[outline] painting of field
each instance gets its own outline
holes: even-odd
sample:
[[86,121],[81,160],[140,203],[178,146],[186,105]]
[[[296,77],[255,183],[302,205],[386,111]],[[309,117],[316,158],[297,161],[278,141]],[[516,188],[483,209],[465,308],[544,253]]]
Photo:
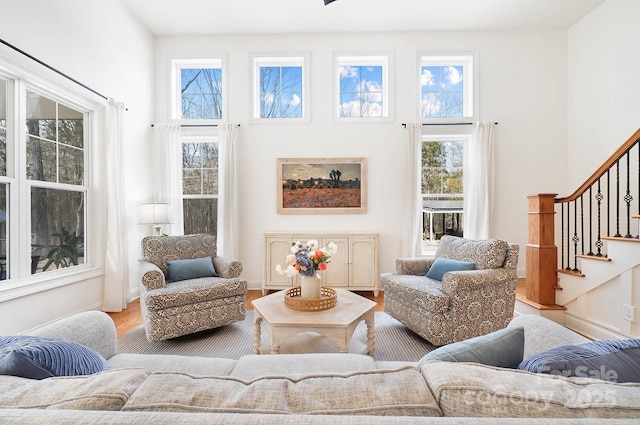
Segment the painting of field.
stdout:
[[278,160],[278,191],[279,199],[278,212],[286,214],[366,213],[366,159],[362,158],[316,159],[304,159],[286,158]]
[[283,208],[357,208],[361,207],[361,192],[359,188],[349,188],[345,189],[339,188],[330,188],[308,189],[283,189]]

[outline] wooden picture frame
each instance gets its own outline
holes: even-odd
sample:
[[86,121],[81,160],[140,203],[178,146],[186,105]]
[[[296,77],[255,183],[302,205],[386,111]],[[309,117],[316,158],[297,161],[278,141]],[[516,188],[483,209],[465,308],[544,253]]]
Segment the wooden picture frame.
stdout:
[[281,214],[361,214],[367,212],[367,158],[277,158],[277,212]]

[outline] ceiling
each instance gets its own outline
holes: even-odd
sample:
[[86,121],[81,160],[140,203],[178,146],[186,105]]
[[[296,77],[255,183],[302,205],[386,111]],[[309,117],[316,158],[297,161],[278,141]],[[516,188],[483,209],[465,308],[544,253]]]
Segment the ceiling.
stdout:
[[121,0],[154,35],[193,35],[216,34],[364,32],[471,30],[542,29],[567,29],[606,0],[359,0],[337,0],[325,6],[322,0]]

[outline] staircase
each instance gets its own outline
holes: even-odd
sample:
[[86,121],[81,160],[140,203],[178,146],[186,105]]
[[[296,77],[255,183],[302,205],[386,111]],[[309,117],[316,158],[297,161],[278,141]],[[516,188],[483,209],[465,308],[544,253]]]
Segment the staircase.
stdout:
[[636,338],[640,337],[640,267],[640,238],[638,234],[639,215],[632,215],[631,211],[640,211],[640,128],[572,195],[560,199],[556,194],[542,194],[529,197],[529,238],[526,250],[527,275],[525,288],[517,291],[516,314],[537,314],[551,319],[593,339]]

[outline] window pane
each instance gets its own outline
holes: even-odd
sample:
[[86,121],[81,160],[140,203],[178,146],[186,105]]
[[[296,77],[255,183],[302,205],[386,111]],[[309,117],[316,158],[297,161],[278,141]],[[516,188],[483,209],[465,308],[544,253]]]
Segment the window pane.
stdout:
[[83,157],[84,153],[82,150],[62,145],[59,146],[59,157],[60,163],[59,167],[60,171],[59,178],[59,182],[73,184],[81,185],[83,182],[84,169],[83,171],[84,164]]
[[8,192],[9,184],[0,184],[0,280],[6,280],[10,276],[8,268],[9,261],[8,260],[8,254],[9,250],[7,233],[8,227]]
[[27,92],[27,133],[31,135],[40,137],[51,140],[56,140],[55,134],[56,108],[56,102],[32,92]]
[[442,140],[426,141],[422,143],[422,166],[421,185],[423,209],[423,235],[428,252],[430,246],[437,246],[437,242],[443,234],[463,236],[463,169],[464,139]]
[[0,79],[0,176],[6,176],[6,128],[7,124],[6,120],[7,114],[7,81]]
[[32,92],[27,92],[27,114],[26,125],[28,134],[26,147],[27,163],[27,178],[33,180],[80,185],[84,185],[84,114]]
[[56,149],[56,144],[45,140],[41,140],[33,137],[28,137],[27,142],[27,178],[32,180],[53,182],[57,182]]
[[32,187],[31,192],[31,228],[32,234],[31,273],[36,273],[84,264],[85,260],[84,255],[84,221],[85,192],[79,192]]
[[58,121],[58,139],[60,143],[64,143],[76,147],[82,148],[84,143],[83,140],[83,114],[80,112],[59,104],[58,109],[59,116]]
[[182,118],[187,119],[222,119],[222,68],[181,68],[181,88]]
[[218,176],[218,147],[217,143],[207,142],[198,142],[194,143],[183,143],[183,194],[202,194],[213,195],[217,194]]
[[202,194],[202,171],[198,169],[195,170],[191,169],[183,169],[183,194]]
[[207,199],[183,199],[184,231],[185,234],[205,233],[217,235],[217,199],[213,198]]
[[464,116],[464,66],[458,65],[454,66],[449,65],[445,66],[421,66],[421,109],[422,117],[427,118],[435,118],[460,117]]
[[340,117],[383,117],[383,104],[382,106],[383,95],[382,66],[340,66],[340,100],[339,111]]
[[274,66],[265,66],[259,68],[260,100],[260,118],[302,118],[302,66],[296,66],[282,67]]

